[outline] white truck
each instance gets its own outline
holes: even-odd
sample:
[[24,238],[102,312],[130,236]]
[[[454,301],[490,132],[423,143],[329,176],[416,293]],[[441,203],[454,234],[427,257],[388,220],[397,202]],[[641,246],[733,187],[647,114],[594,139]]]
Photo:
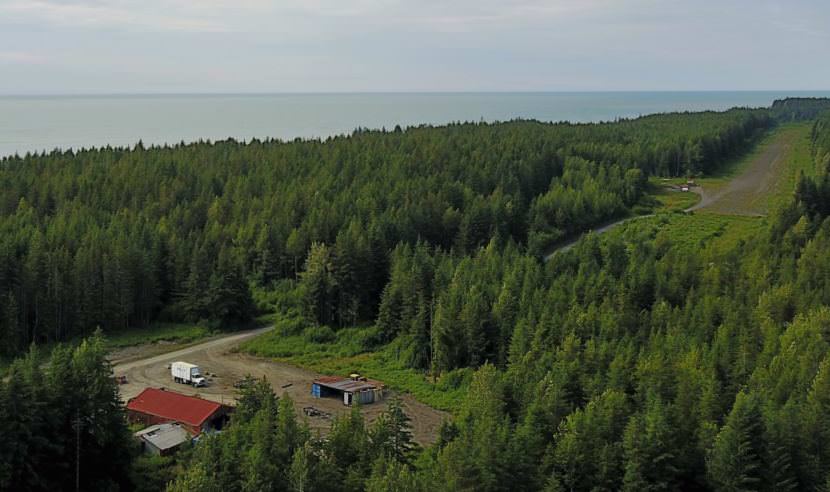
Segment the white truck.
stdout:
[[205,386],[206,382],[204,377],[202,376],[198,366],[185,362],[173,362],[171,365],[171,372],[173,380],[178,383],[189,384],[198,387]]

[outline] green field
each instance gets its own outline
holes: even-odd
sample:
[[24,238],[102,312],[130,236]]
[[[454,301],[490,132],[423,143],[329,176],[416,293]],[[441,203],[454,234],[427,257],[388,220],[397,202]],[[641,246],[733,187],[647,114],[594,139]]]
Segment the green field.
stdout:
[[787,162],[775,183],[775,188],[768,198],[768,204],[770,211],[787,202],[796,186],[798,175],[803,174],[809,176],[815,176],[819,170],[815,166],[812,154],[811,135],[812,125],[807,123],[785,125],[781,130],[791,146],[788,156]]
[[733,246],[739,241],[759,232],[765,225],[765,219],[757,217],[721,215],[714,214],[678,213],[665,213],[633,222],[618,230],[611,233],[626,235],[635,234],[641,231],[649,231],[659,243],[666,241],[685,249],[695,250],[710,249],[725,250]]
[[656,212],[678,212],[686,210],[697,203],[701,199],[698,194],[691,192],[683,192],[670,190],[667,186],[679,180],[664,180],[657,178],[652,178],[649,183],[651,188],[648,195],[648,199],[652,201],[651,205]]

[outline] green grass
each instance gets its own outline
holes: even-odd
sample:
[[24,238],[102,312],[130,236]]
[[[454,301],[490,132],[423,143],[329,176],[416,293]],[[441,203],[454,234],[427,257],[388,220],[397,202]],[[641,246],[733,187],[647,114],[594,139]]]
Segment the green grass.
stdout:
[[242,343],[239,349],[244,352],[309,369],[327,375],[347,375],[355,372],[372,379],[380,380],[390,388],[411,394],[419,401],[437,409],[454,412],[464,398],[472,371],[456,371],[443,376],[434,383],[427,375],[407,367],[401,356],[400,346],[397,341],[376,350],[367,350],[363,347],[369,346],[373,331],[371,327],[344,328],[335,332],[327,327],[318,328],[308,326],[299,318],[279,318],[275,330]]
[[112,332],[106,332],[105,336],[108,348],[113,349],[148,343],[168,342],[180,344],[191,343],[209,336],[215,333],[205,327],[198,325],[174,323],[155,323],[146,327],[136,328]]
[[[712,210],[702,210],[692,214],[669,213],[682,211],[694,205],[700,198],[697,194],[670,191],[665,187],[686,182],[683,178],[666,179],[650,178],[651,191],[647,194],[657,216],[630,223],[616,233],[623,234],[628,230],[652,229],[657,241],[669,240],[675,244],[692,249],[710,248],[727,249],[737,242],[761,231],[765,224],[765,220],[755,217],[720,214]],[[771,211],[788,202],[796,185],[797,176],[801,173],[810,175],[815,173],[810,144],[810,123],[793,123],[780,126],[765,134],[750,152],[725,164],[717,173],[695,179],[696,183],[702,186],[709,195],[715,195],[727,185],[731,179],[739,175],[774,142],[783,142],[790,146],[780,170],[772,191],[766,194],[746,198],[753,200],[763,200],[767,210]]]
[[664,212],[674,212],[686,210],[697,203],[700,199],[699,195],[693,192],[688,192],[672,191],[666,187],[670,184],[679,184],[686,181],[685,179],[673,180],[665,180],[658,178],[651,178],[649,182],[650,189],[647,195],[647,199],[651,202],[650,204],[655,213]]
[[666,241],[681,248],[695,251],[705,249],[724,251],[736,245],[738,241],[759,233],[766,225],[766,219],[758,217],[722,215],[713,214],[674,213],[670,214],[661,214],[630,223],[626,225],[618,231],[612,231],[613,234],[629,235],[649,231],[653,234],[658,245]]
[[815,168],[812,152],[811,137],[812,123],[806,123],[792,124],[784,126],[785,136],[791,146],[788,156],[787,164],[779,178],[776,182],[774,191],[770,194],[767,205],[769,210],[775,210],[788,202],[797,184],[797,178],[799,174],[814,176],[820,171]]

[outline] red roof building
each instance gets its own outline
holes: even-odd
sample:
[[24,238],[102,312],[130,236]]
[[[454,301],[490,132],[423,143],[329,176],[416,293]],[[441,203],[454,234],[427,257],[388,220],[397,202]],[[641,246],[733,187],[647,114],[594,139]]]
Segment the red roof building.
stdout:
[[129,422],[151,425],[173,422],[179,423],[193,435],[197,435],[204,431],[215,429],[220,429],[227,419],[230,407],[194,396],[190,396],[163,389],[147,388],[138,395],[128,401],[127,408]]

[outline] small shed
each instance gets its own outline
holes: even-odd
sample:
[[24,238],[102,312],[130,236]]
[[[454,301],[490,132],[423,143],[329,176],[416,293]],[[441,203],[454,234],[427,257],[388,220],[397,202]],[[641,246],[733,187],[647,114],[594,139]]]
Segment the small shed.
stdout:
[[313,397],[318,398],[331,397],[342,398],[343,404],[349,406],[356,402],[360,404],[368,404],[381,400],[384,395],[384,388],[383,384],[377,381],[369,380],[356,374],[352,374],[349,378],[326,376],[316,379],[312,382],[311,393]]
[[191,438],[189,433],[177,423],[166,423],[154,425],[135,433],[135,437],[141,442],[142,450],[150,454],[165,456],[175,453],[176,449]]

